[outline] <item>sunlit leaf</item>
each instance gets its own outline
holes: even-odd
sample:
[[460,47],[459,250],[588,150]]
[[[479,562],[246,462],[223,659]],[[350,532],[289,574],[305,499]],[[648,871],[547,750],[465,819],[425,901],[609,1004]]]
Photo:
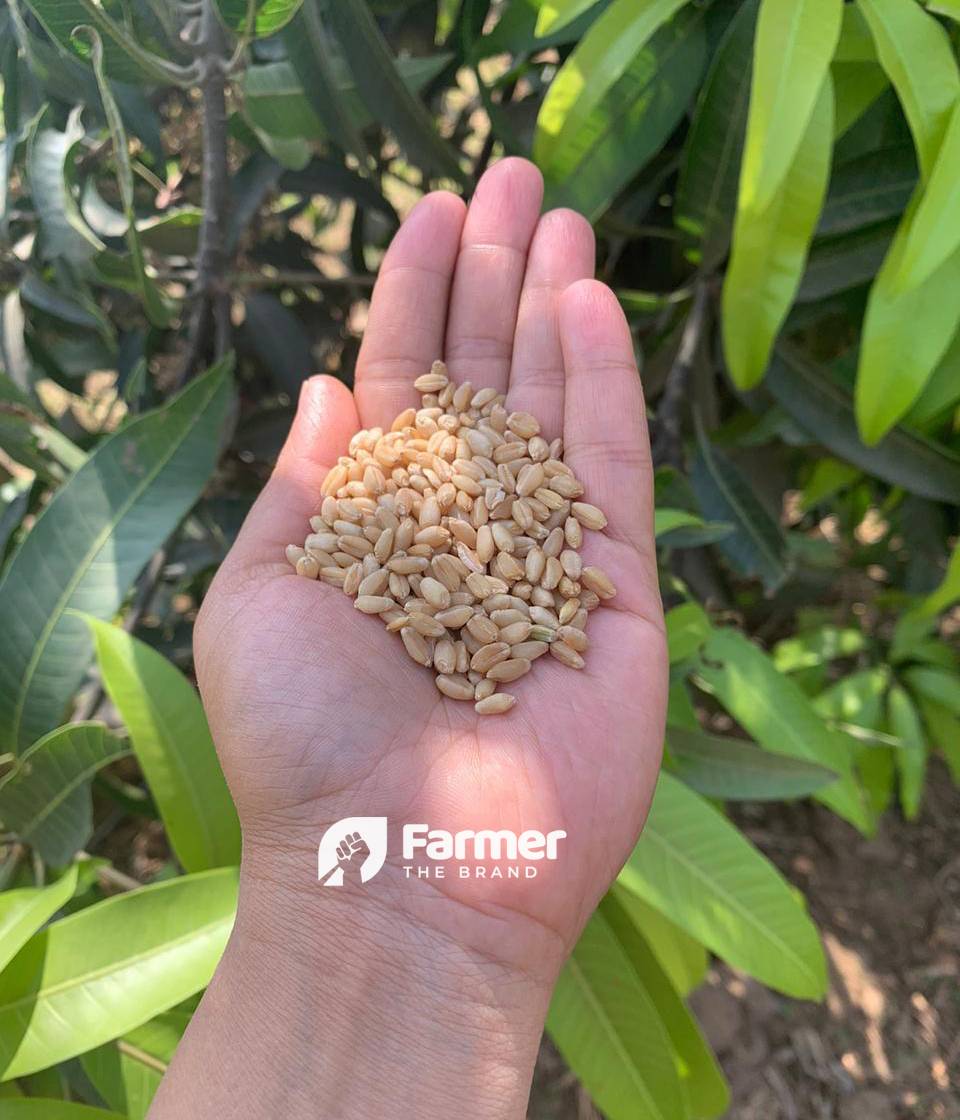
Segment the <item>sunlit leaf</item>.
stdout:
[[78,874],[76,865],[72,865],[60,878],[47,886],[22,888],[0,892],[0,971],[2,971],[24,943],[46,923],[72,896],[76,887]]

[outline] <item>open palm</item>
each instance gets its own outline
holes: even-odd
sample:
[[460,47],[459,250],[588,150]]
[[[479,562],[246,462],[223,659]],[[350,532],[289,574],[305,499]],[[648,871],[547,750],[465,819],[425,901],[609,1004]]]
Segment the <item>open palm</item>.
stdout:
[[[308,888],[317,841],[329,825],[348,816],[386,815],[392,828],[388,871],[367,887],[404,919],[425,923],[480,949],[525,965],[545,954],[560,960],[635,842],[650,799],[660,756],[668,681],[652,531],[651,469],[642,394],[626,323],[612,292],[594,280],[593,234],[586,220],[567,210],[540,215],[542,183],[532,164],[510,158],[486,173],[469,208],[443,191],[424,197],[398,232],[383,262],[357,367],[355,395],[330,377],[306,382],[293,427],[276,469],[205,600],[195,636],[198,674],[211,726],[244,827],[246,859],[262,851],[291,852]],[[566,460],[610,520],[606,534],[587,533],[582,555],[611,575],[619,595],[589,616],[586,668],[576,672],[546,657],[510,689],[519,703],[505,715],[480,717],[470,704],[446,699],[435,689],[433,673],[414,664],[379,619],[360,615],[340,590],[295,576],[284,558],[284,545],[303,540],[326,471],[360,427],[387,426],[398,412],[419,400],[411,382],[442,355],[453,379],[507,392],[507,407],[536,414],[548,439],[563,435]],[[559,859],[530,880],[448,879],[428,882],[405,880],[396,838],[404,821],[444,828],[566,829]]]

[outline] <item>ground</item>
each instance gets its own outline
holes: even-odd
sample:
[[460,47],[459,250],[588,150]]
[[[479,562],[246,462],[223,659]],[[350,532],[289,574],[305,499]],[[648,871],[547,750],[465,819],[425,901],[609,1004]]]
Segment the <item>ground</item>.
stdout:
[[[823,1005],[787,1000],[718,964],[691,1001],[732,1085],[733,1101],[727,1120],[960,1120],[960,794],[940,765],[933,766],[920,819],[907,823],[894,811],[888,813],[875,840],[866,841],[831,813],[812,803],[739,806],[734,815],[745,832],[807,896],[812,914],[822,933],[831,969],[831,992]],[[543,1044],[529,1120],[595,1120],[597,1113],[549,1043]]]

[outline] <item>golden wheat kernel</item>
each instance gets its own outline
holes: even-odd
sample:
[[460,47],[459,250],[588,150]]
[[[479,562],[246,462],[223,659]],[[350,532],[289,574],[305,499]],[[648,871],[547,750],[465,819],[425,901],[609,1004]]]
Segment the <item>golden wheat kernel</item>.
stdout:
[[476,596],[465,587],[461,587],[457,592],[451,592],[451,607],[462,606],[474,606],[476,603]]
[[544,462],[549,456],[549,447],[546,441],[540,436],[534,436],[528,440],[528,453],[533,462],[538,463]]
[[388,632],[395,632],[409,625],[409,616],[399,608],[395,608],[381,613],[379,617],[385,623],[385,627]]
[[464,437],[474,456],[488,457],[492,454],[493,446],[490,440],[482,432],[477,429],[466,429],[464,433]]
[[448,548],[450,541],[450,532],[446,527],[439,525],[429,526],[420,530],[415,534],[414,541],[411,551],[417,548],[423,548],[427,550],[425,555],[432,556],[436,551]]
[[580,602],[578,598],[567,598],[561,607],[558,613],[558,617],[561,625],[570,625],[580,609]]
[[483,563],[478,558],[476,553],[461,541],[458,541],[456,545],[456,553],[458,557],[464,564],[471,573],[481,573],[484,567]]
[[487,695],[475,702],[474,707],[477,714],[485,716],[502,714],[513,708],[516,703],[516,697],[508,693],[501,692]]
[[359,524],[362,522],[362,511],[355,501],[350,499],[342,499],[338,501],[338,510],[341,519],[348,522]]
[[418,527],[416,522],[410,517],[404,516],[394,534],[394,538],[393,547],[394,551],[401,552],[410,547]]
[[436,621],[440,623],[446,628],[456,630],[467,624],[474,613],[473,607],[458,605],[438,610],[434,617]]
[[423,557],[396,554],[386,562],[386,567],[391,571],[401,575],[408,575],[426,570],[429,562]]
[[381,596],[387,590],[389,583],[389,573],[387,570],[380,568],[364,577],[361,581],[358,588],[358,595],[363,596]]
[[528,641],[534,641],[550,643],[555,639],[556,628],[554,627],[541,624],[535,624],[532,628],[528,637]]
[[563,510],[565,517],[569,510],[569,503],[557,493],[546,486],[538,488],[535,492],[534,496],[540,503],[548,509],[548,516]]
[[310,579],[317,579],[321,571],[319,563],[314,557],[307,555],[303,555],[296,561],[295,568],[297,575]]
[[457,413],[464,413],[469,407],[474,391],[473,387],[470,381],[465,381],[456,387],[450,404]]
[[476,614],[466,623],[466,628],[480,643],[492,643],[499,641],[499,627],[483,614]]
[[510,470],[508,465],[502,463],[497,466],[496,475],[501,488],[507,495],[515,495],[516,489],[516,477]]
[[516,549],[516,542],[512,533],[506,525],[501,522],[493,523],[491,528],[493,539],[498,550],[505,553],[513,554]]
[[507,420],[507,426],[510,431],[526,440],[537,435],[540,431],[539,421],[529,413],[516,411],[509,414]]
[[499,552],[491,564],[491,573],[509,584],[524,578],[524,568],[521,562],[507,552]]
[[599,508],[588,503],[580,502],[572,502],[572,513],[583,526],[589,529],[598,531],[607,526],[607,518]]
[[567,625],[562,625],[558,628],[557,637],[576,651],[580,653],[584,652],[589,646],[589,640],[586,634],[583,630]]
[[521,442],[512,442],[508,441],[495,448],[492,457],[495,463],[499,464],[508,465],[527,457],[525,443]]
[[364,537],[344,536],[339,538],[338,543],[341,551],[347,554],[353,559],[362,559],[364,556],[373,551],[373,545]]
[[533,623],[528,619],[514,622],[502,628],[500,632],[501,640],[507,642],[509,645],[514,646],[527,640]]
[[318,514],[309,518],[309,524],[312,532],[324,532],[329,531],[329,524],[323,519],[322,515]]
[[392,597],[399,602],[403,602],[410,594],[410,585],[406,576],[391,572],[389,578],[389,591]]
[[443,482],[437,490],[436,499],[442,511],[446,513],[455,503],[457,492],[455,485],[449,481]]
[[559,626],[559,620],[555,611],[551,608],[540,606],[531,606],[530,611],[533,622],[539,625],[548,626],[555,631]]
[[397,415],[391,426],[391,432],[401,432],[405,429],[411,427],[414,423],[416,415],[416,409],[411,406]]
[[558,559],[553,556],[549,556],[546,561],[544,573],[540,581],[541,587],[547,590],[552,590],[556,588],[560,581],[563,575],[563,570]]
[[397,604],[392,598],[380,595],[363,595],[356,598],[354,602],[354,607],[359,611],[366,614],[379,614],[385,611],[396,608]]
[[499,394],[497,390],[488,386],[475,392],[470,402],[470,408],[481,410],[486,406],[495,401]]
[[293,544],[288,544],[285,550],[285,556],[288,562],[295,568],[299,560],[306,556],[305,549]]
[[512,590],[517,597],[523,600],[529,600],[532,594],[532,585],[525,581],[519,581],[513,585]]
[[449,382],[438,394],[438,404],[442,407],[447,408],[451,406],[454,393],[456,388],[452,382]]
[[532,662],[547,653],[549,649],[549,643],[542,640],[527,640],[511,646],[511,655],[516,658],[522,658]]
[[456,652],[453,641],[447,639],[442,639],[437,641],[433,651],[433,664],[438,673],[451,674],[456,673]]
[[358,561],[348,569],[342,587],[344,593],[351,597],[357,594],[362,577],[362,566]]
[[497,687],[497,682],[482,677],[475,685],[474,692],[474,698],[478,701],[483,700],[493,695]]
[[463,493],[472,499],[482,495],[483,489],[477,480],[467,475],[457,473],[452,480],[453,484]]
[[423,577],[420,583],[418,592],[429,603],[436,608],[442,610],[450,607],[450,591],[444,584],[431,577]]
[[432,373],[422,375],[414,380],[414,388],[419,392],[423,394],[432,394],[439,393],[448,383],[446,375]]
[[511,595],[506,593],[502,594],[498,593],[489,596],[485,599],[483,604],[485,611],[489,614],[497,610],[508,609],[512,606]]
[[562,600],[579,599],[583,587],[579,581],[572,580],[565,575],[560,581],[556,590]]
[[561,437],[558,437],[550,442],[550,456],[552,459],[561,460],[563,452],[563,441]]
[[314,549],[330,552],[335,550],[337,546],[338,534],[329,532],[310,533],[305,539],[304,546],[307,551]]
[[447,637],[446,628],[423,610],[410,612],[410,625],[426,637],[437,638]]
[[[507,496],[501,487],[497,486],[484,487],[483,503],[488,513],[493,516],[500,505],[505,502]],[[509,515],[509,507],[505,512]],[[510,503],[512,507],[512,497]]]
[[431,562],[431,568],[435,578],[445,585],[450,592],[455,592],[459,589],[461,582],[460,575],[450,562],[453,558],[446,554],[440,554],[434,556]]
[[505,683],[515,681],[529,672],[532,664],[527,658],[511,658],[495,663],[486,673],[487,677],[496,681]]
[[423,635],[416,631],[413,627],[408,625],[399,629],[400,637],[408,655],[416,662],[425,667],[430,667],[432,658],[430,648]]
[[332,495],[342,486],[348,481],[348,473],[346,468],[338,464],[328,472],[321,487],[321,492],[324,497]]
[[558,557],[563,549],[565,542],[563,530],[559,527],[552,528],[542,546],[544,552],[547,557]]
[[516,493],[522,497],[528,497],[534,494],[542,486],[544,479],[543,468],[537,463],[528,463],[521,468],[517,476],[516,485]]
[[550,647],[550,654],[563,664],[574,669],[583,669],[585,662],[581,655],[566,642],[558,640],[552,643]]
[[447,526],[456,541],[465,545],[469,548],[475,549],[477,544],[477,533],[473,526],[466,520],[462,518],[450,516],[447,520]]
[[376,558],[381,564],[385,564],[392,554],[394,546],[395,532],[394,528],[384,528],[379,535],[377,540],[374,545],[374,554]]
[[439,691],[451,699],[460,700],[472,700],[474,691],[474,686],[466,677],[459,674],[438,674],[435,678],[435,684]]
[[538,584],[544,572],[546,561],[546,557],[543,551],[539,546],[534,546],[527,554],[525,558],[525,575],[526,581],[532,584]]
[[594,592],[600,599],[610,599],[616,594],[616,589],[609,577],[600,568],[593,566],[586,566],[582,570],[580,579],[583,586]]
[[520,528],[526,531],[530,529],[535,522],[534,516],[528,500],[523,498],[519,498],[514,500],[511,511],[511,515]]
[[479,645],[473,652],[470,661],[470,668],[483,674],[488,674],[490,669],[500,662],[510,657],[511,647],[505,641]]
[[496,549],[493,534],[489,525],[485,524],[478,527],[475,531],[475,551],[479,561],[483,564],[489,563],[495,553]]

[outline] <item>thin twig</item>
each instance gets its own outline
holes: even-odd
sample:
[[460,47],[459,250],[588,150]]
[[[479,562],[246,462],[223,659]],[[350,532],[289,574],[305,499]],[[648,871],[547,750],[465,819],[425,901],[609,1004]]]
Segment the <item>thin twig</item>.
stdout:
[[[288,286],[293,287],[309,286],[338,288],[343,287],[372,288],[377,277],[372,274],[350,274],[340,277],[327,276],[317,271],[305,270],[280,270],[269,272],[231,272],[226,275],[227,288],[276,287]],[[199,274],[196,269],[157,269],[152,272],[153,277],[161,282],[195,283]]]
[[[101,884],[115,887],[122,891],[136,890],[144,886],[141,882],[110,866],[105,866],[97,869],[97,874]],[[81,859],[94,859],[87,851],[80,851],[77,857]]]
[[709,303],[707,284],[701,280],[694,287],[692,306],[683,330],[677,355],[667,376],[656,414],[655,431],[652,450],[655,465],[671,465],[682,469],[682,411],[688,396],[689,380],[701,343],[706,322]]

